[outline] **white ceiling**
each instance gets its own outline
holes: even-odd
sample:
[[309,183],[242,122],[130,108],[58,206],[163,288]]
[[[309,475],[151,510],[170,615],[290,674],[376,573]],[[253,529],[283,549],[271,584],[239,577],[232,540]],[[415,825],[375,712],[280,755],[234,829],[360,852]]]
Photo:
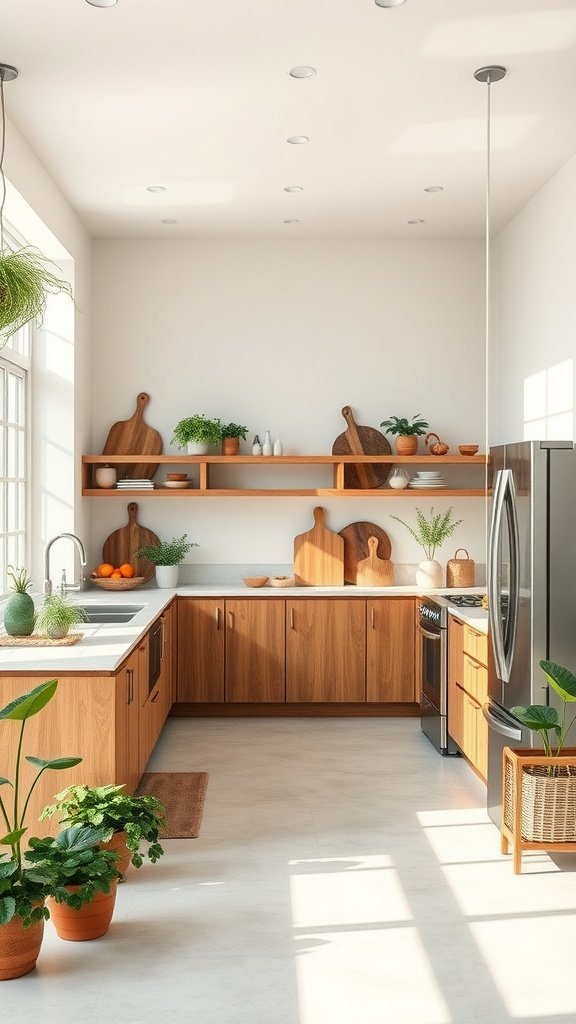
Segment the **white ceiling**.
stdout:
[[[371,0],[120,0],[114,8],[98,9],[81,0],[1,0],[0,59],[21,69],[18,80],[5,86],[6,110],[94,236],[435,238],[482,236],[484,227],[486,87],[475,82],[473,70],[489,62],[509,68],[505,81],[492,87],[493,207],[496,231],[576,152],[576,0],[409,0],[397,9],[381,9]],[[286,71],[304,63],[318,68],[316,77],[296,82]],[[290,146],[285,139],[299,133],[311,137],[309,145]],[[165,184],[167,192],[155,196],[145,191],[148,184]],[[304,192],[287,194],[283,187],[302,184]],[[424,193],[429,185],[444,185],[443,193]],[[177,218],[176,225],[161,225],[161,218]],[[283,219],[297,217],[301,223],[285,225]],[[406,224],[421,217],[425,224]]]

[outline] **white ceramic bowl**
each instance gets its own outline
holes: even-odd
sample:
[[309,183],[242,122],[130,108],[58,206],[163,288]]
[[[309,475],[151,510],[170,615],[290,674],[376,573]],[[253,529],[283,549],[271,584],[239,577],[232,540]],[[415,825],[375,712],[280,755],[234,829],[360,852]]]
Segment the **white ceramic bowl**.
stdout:
[[423,479],[432,479],[441,477],[442,473],[441,471],[417,471],[417,476]]

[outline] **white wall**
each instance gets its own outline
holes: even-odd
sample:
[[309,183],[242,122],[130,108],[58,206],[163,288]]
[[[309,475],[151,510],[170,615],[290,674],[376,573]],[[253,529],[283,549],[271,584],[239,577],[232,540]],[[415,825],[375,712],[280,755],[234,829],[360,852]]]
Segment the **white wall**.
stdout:
[[490,375],[490,437],[493,444],[519,440],[525,437],[574,438],[573,397],[575,382],[576,346],[576,216],[574,204],[576,192],[576,160],[575,156],[546,185],[509,224],[495,242],[494,279],[497,287]]
[[[394,241],[95,241],[94,248],[93,452],[101,452],[110,424],[131,416],[139,390],[151,393],[147,421],[162,433],[166,452],[178,452],[169,440],[178,419],[199,412],[249,425],[249,439],[268,428],[283,441],[285,453],[329,453],[336,436],[346,428],[340,410],[350,403],[359,423],[375,426],[391,414],[410,417],[420,412],[450,445],[472,441],[484,445],[483,243],[476,241],[416,242]],[[165,538],[185,531],[202,546],[187,559],[199,563],[291,563],[293,537],[312,525],[313,498],[147,500],[140,498],[139,520]],[[368,519],[385,527],[393,539],[393,559],[412,562],[422,557],[404,528],[390,519],[391,511],[410,521],[417,501],[409,499],[360,499],[320,501],[328,510],[328,525],[335,530],[354,520]],[[479,561],[484,561],[484,502],[461,499],[454,503],[465,523],[454,536]],[[127,520],[123,500],[92,499],[92,560],[98,562],[104,537]],[[444,560],[453,554],[451,543],[441,554]],[[452,502],[439,496],[437,508]]]

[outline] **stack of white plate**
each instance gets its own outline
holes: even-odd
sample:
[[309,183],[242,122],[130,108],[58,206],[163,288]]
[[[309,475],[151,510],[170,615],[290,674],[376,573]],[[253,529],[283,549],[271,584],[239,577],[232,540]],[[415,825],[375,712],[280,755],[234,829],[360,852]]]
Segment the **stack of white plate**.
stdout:
[[424,471],[418,471],[413,479],[409,483],[409,488],[420,489],[437,489],[446,487],[446,483],[441,471],[434,471],[426,470]]

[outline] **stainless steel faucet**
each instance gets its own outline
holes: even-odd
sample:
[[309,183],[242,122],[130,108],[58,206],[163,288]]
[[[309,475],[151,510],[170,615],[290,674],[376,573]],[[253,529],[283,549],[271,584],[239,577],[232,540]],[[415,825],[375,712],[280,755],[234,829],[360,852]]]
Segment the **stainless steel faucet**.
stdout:
[[76,583],[67,583],[66,578],[65,569],[62,573],[62,580],[60,586],[60,593],[64,594],[69,591],[79,591],[83,589],[85,581],[83,570],[87,564],[86,559],[85,550],[81,540],[76,535],[64,532],[54,537],[47,544],[45,550],[45,574],[43,589],[43,593],[46,597],[52,594],[53,586],[50,577],[49,558],[51,546],[58,540],[65,538],[71,540],[77,548],[81,564],[80,580]]

